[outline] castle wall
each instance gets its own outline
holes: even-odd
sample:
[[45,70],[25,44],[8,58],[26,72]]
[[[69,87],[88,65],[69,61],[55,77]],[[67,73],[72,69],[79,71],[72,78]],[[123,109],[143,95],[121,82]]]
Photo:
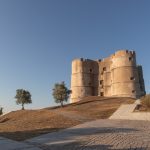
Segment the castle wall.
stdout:
[[140,88],[141,92],[141,96],[144,96],[146,93],[145,89],[145,85],[143,75],[143,71],[142,66],[138,65],[140,66],[137,66],[139,78]]
[[112,96],[123,96],[132,97],[136,98],[140,96],[140,87],[139,82],[138,71],[136,65],[136,61],[135,52],[125,51],[119,51],[115,53],[116,54],[112,56],[112,65],[111,69],[112,75]]
[[112,64],[111,57],[110,59],[109,57],[104,59],[100,62],[99,63],[99,73],[100,71],[99,76],[99,95],[102,96],[111,96],[111,62]]
[[83,97],[87,96],[98,95],[98,65],[96,61],[85,59],[77,59],[72,62],[72,71],[71,88],[72,92],[71,97],[72,102],[74,102],[78,101]]
[[137,66],[136,61],[136,55],[134,51],[122,50],[121,50],[116,52],[116,53],[105,59],[96,61],[87,59],[77,59],[73,60],[72,65],[71,87],[72,92],[71,97],[71,102],[75,102],[80,100],[82,97],[89,96],[103,96],[107,97],[111,96],[120,97],[131,97],[138,98],[146,94],[145,90],[145,86],[143,76],[143,71],[141,66]]

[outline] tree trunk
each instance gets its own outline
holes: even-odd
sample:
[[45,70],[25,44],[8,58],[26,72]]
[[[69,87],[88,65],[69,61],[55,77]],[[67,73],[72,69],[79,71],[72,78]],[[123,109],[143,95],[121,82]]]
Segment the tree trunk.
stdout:
[[24,110],[24,104],[22,104],[22,110]]
[[2,115],[3,114],[2,107],[0,110],[0,115]]
[[61,105],[62,108],[63,106],[63,101],[60,101]]

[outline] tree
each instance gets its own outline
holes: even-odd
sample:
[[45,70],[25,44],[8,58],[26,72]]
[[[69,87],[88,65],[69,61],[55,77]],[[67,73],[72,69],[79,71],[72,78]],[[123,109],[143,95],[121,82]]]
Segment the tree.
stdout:
[[24,110],[24,104],[27,104],[32,103],[31,96],[30,92],[26,90],[22,89],[18,89],[17,91],[16,89],[16,94],[15,98],[17,99],[16,102],[17,105],[20,104],[22,105],[22,110]]
[[3,109],[4,108],[0,107],[0,115],[4,114],[3,113]]
[[53,93],[52,93],[56,103],[61,103],[62,108],[63,106],[63,102],[68,100],[69,97],[71,93],[71,89],[70,91],[66,86],[64,82],[60,82],[62,83],[56,83],[54,86]]

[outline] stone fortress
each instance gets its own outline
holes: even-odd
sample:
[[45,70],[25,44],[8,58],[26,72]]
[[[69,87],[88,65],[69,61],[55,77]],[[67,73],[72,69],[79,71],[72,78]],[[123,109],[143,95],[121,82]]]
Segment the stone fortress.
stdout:
[[76,59],[72,61],[72,66],[71,87],[72,92],[71,97],[71,103],[75,102],[80,101],[82,97],[91,96],[117,97],[127,97],[140,98],[140,97],[145,95],[146,94],[145,90],[145,86],[143,77],[143,73],[142,66],[136,64],[136,55],[135,51],[121,50],[119,50],[114,54],[107,58],[100,60],[80,59]]

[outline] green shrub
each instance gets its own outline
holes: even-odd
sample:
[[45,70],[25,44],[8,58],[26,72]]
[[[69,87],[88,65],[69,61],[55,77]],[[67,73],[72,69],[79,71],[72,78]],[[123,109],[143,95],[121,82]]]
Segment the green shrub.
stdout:
[[146,107],[150,108],[150,94],[147,95],[142,98],[142,102]]

